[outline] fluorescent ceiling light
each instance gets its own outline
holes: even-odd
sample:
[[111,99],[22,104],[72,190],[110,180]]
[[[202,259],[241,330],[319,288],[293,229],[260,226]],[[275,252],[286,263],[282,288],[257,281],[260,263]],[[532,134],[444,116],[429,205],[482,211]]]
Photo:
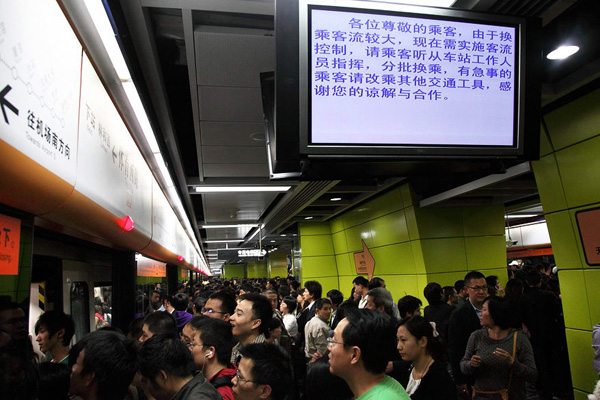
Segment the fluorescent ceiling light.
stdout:
[[577,46],[561,46],[556,49],[548,54],[547,58],[551,60],[559,60],[567,58],[572,55],[579,51],[579,47]]
[[269,241],[272,243],[273,243],[277,242],[274,240]]
[[236,243],[241,242],[244,240],[242,239],[224,239],[222,240],[204,240],[204,243]]
[[313,217],[312,216],[308,216],[303,219],[308,220],[313,219]]
[[198,193],[215,193],[238,192],[285,192],[289,190],[292,186],[196,186],[194,190]]
[[343,199],[340,197],[334,197],[336,198],[331,198],[330,201],[340,201]]
[[510,219],[523,218],[537,217],[539,215],[537,214],[515,214],[511,215],[507,215],[506,218]]
[[84,0],[84,2],[92,19],[98,33],[109,56],[116,72],[121,81],[127,80],[131,80],[131,76],[120,49],[106,11],[101,0]]
[[258,227],[258,224],[226,224],[224,225],[201,225],[200,227],[204,229],[210,229],[229,228],[249,228]]

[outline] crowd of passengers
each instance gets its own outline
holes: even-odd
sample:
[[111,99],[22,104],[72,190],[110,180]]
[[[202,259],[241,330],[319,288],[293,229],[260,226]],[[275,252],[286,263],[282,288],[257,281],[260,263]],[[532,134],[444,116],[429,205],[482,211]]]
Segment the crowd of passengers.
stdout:
[[[515,262],[508,267],[509,279],[503,290],[496,276],[486,276],[474,270],[450,287],[430,282],[422,293],[428,304],[421,312],[422,300],[406,294],[396,302],[382,278],[355,277],[348,300],[337,288],[325,291],[317,280],[304,281],[304,286],[292,278],[227,280],[213,279],[182,284],[177,293],[166,294],[160,284],[139,286],[136,302],[139,311],[125,332],[110,325],[110,304],[99,300],[96,305],[96,330],[70,346],[75,329],[72,318],[59,310],[43,312],[35,326],[35,339],[45,356],[41,361],[33,352],[22,309],[8,298],[0,298],[0,399],[150,399],[165,400],[194,399],[385,400],[392,399],[415,400],[500,399],[504,400],[572,398],[570,378],[558,284],[548,265],[519,267]],[[600,325],[594,327],[595,369],[600,374]]]

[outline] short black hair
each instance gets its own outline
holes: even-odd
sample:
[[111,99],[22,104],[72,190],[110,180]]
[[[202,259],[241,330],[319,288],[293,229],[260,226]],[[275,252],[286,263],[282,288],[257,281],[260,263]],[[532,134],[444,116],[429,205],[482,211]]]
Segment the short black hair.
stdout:
[[221,311],[228,314],[233,315],[235,308],[237,304],[235,298],[229,290],[220,290],[210,295],[208,299],[216,299],[221,301]]
[[314,300],[316,300],[322,297],[322,288],[321,284],[317,281],[311,281],[313,280],[305,282],[305,289],[313,296]]
[[418,309],[422,304],[421,300],[411,295],[407,295],[398,300],[398,310],[401,318],[405,318],[408,313],[412,313]]
[[368,287],[369,282],[365,277],[361,276],[357,276],[352,282],[354,284],[360,285],[366,288]]
[[502,329],[506,329],[510,328],[513,321],[513,315],[517,312],[514,306],[504,299],[496,296],[489,296],[484,300],[484,304],[487,300],[488,304],[488,309],[490,316],[494,323]]
[[371,290],[380,287],[384,287],[385,285],[385,281],[381,278],[377,277],[373,277],[369,283],[368,285],[368,289]]
[[64,334],[62,340],[63,346],[69,346],[71,340],[74,334],[75,329],[74,322],[71,316],[66,314],[62,311],[58,310],[50,310],[42,314],[38,319],[35,325],[35,333],[38,334],[40,329],[43,327],[48,331],[49,337],[53,337],[56,333],[62,329],[64,329]]
[[332,305],[338,305],[342,303],[344,299],[343,296],[342,292],[336,289],[331,290],[327,292],[327,298],[331,299]]
[[321,310],[325,304],[327,304],[331,306],[331,301],[327,298],[321,298],[315,301],[315,309],[317,309]]
[[68,398],[71,371],[67,364],[55,363],[47,361],[40,363],[38,367],[39,377],[37,392],[37,400],[63,400]]
[[160,334],[154,336],[143,343],[139,352],[139,370],[142,375],[154,382],[157,375],[162,371],[168,374],[181,378],[193,375],[196,369],[194,361],[190,351],[176,334]]
[[278,290],[278,296],[282,298],[286,296],[289,296],[291,292],[290,287],[286,285],[281,285]]
[[485,279],[485,277],[481,272],[477,271],[474,270],[467,273],[464,278],[465,286],[471,286],[471,281],[474,279]]
[[437,305],[443,303],[443,290],[440,284],[435,282],[429,282],[425,287],[423,292],[424,296],[427,300],[430,305]]
[[252,302],[252,313],[254,319],[260,319],[261,323],[259,326],[259,333],[268,333],[268,326],[272,317],[273,311],[269,300],[264,296],[260,294],[256,293],[245,293],[240,297],[240,301],[245,300]]
[[114,331],[98,330],[83,337],[71,350],[69,354],[69,365],[72,366],[76,361],[80,352],[85,349],[82,374],[94,373],[97,383],[97,399],[102,400],[110,400],[118,398],[124,398],[137,369],[136,350],[132,341],[128,341],[125,336]]
[[296,298],[289,296],[285,296],[282,301],[284,303],[287,305],[289,313],[292,314],[296,310],[297,306],[297,302]]
[[454,283],[454,287],[457,293],[461,293],[460,292],[465,286],[465,281],[463,280],[458,280]]
[[384,373],[388,362],[391,356],[396,350],[396,334],[390,317],[381,311],[373,310],[348,308],[345,313],[345,317],[348,323],[342,332],[343,343],[348,346],[358,346],[361,350],[361,357],[365,370],[373,374],[379,374]]
[[181,293],[177,293],[169,298],[169,302],[170,302],[172,307],[177,311],[184,311],[186,310],[189,303],[189,299],[187,293],[183,293],[179,292]]
[[149,330],[153,333],[153,335],[165,333],[174,333],[178,332],[178,330],[175,318],[169,313],[160,311],[157,311],[148,315],[144,319],[143,324],[147,325]]
[[269,385],[271,388],[271,399],[276,400],[285,399],[291,386],[292,382],[291,366],[289,356],[280,346],[269,343],[250,343],[240,348],[240,353],[242,357],[252,360],[253,364],[251,369],[252,379],[255,383]]
[[200,338],[204,346],[211,346],[215,348],[218,363],[227,365],[230,361],[232,349],[234,345],[234,341],[232,333],[232,328],[230,323],[220,319],[208,318],[201,318],[197,323],[192,325],[192,329],[196,330],[200,332]]
[[541,275],[538,271],[534,270],[527,272],[525,277],[526,281],[529,286],[534,287],[538,285],[541,281]]
[[455,290],[454,286],[445,286],[441,289],[443,289],[444,302],[447,302],[451,296],[452,296],[455,294]]
[[308,370],[306,376],[306,387],[305,398],[312,400],[349,399],[354,398],[353,394],[348,385],[343,379],[331,373],[327,353],[320,358],[316,360]]

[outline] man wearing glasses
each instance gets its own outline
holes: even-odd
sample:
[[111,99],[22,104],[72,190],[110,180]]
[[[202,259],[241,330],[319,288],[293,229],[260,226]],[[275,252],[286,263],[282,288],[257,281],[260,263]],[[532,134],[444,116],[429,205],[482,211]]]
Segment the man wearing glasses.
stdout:
[[285,398],[289,391],[292,383],[290,362],[288,356],[279,346],[268,343],[253,343],[243,346],[240,350],[241,357],[237,373],[232,382],[233,386],[234,398],[237,400],[249,400],[262,399],[281,400]]
[[464,279],[467,292],[469,297],[452,315],[449,322],[448,331],[448,353],[454,379],[460,397],[464,399],[470,398],[468,391],[468,386],[472,385],[472,378],[464,376],[460,370],[460,361],[464,355],[468,341],[471,333],[481,328],[480,321],[481,315],[481,311],[485,299],[488,295],[488,288],[484,275],[478,271],[472,271],[467,273]]
[[385,370],[388,363],[389,356],[394,352],[396,344],[395,330],[390,317],[381,311],[364,309],[353,309],[346,309],[346,317],[341,320],[334,331],[333,338],[328,338],[329,360],[330,372],[346,381],[356,400],[411,400],[400,383],[385,374]]
[[235,310],[236,304],[235,298],[225,290],[221,290],[212,294],[206,302],[202,311],[202,315],[209,316],[207,317],[228,321]]

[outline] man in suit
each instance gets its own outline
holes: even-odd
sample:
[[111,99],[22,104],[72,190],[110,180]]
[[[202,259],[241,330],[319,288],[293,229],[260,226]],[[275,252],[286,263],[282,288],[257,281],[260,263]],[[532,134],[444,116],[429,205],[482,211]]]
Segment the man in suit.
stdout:
[[322,294],[322,287],[320,283],[316,281],[307,281],[305,284],[305,290],[304,288],[303,298],[305,305],[308,304],[297,319],[298,325],[298,344],[303,346],[299,348],[303,348],[304,344],[304,330],[307,322],[315,316],[315,301],[321,298]]
[[456,384],[459,395],[462,399],[469,399],[468,385],[474,383],[460,372],[460,361],[464,355],[469,338],[472,332],[481,329],[480,320],[484,299],[488,296],[487,285],[484,275],[478,271],[472,271],[467,273],[464,279],[469,297],[451,316],[448,328],[448,351],[449,361],[451,365],[454,380]]

